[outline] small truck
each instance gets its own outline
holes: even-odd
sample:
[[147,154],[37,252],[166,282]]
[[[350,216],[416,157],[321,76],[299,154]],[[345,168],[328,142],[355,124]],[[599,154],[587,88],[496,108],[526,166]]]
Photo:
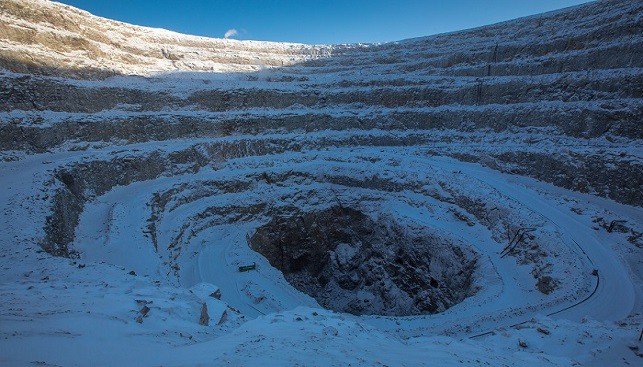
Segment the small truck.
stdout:
[[254,261],[251,265],[247,265],[241,266],[238,267],[239,272],[246,272],[251,270],[255,270],[256,268],[256,264]]

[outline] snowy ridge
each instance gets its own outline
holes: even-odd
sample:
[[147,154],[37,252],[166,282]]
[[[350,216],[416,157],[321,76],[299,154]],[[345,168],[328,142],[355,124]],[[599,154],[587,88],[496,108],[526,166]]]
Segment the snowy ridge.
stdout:
[[[75,142],[107,142],[114,138],[120,143],[275,132],[308,132],[324,130],[407,130],[451,130],[519,134],[531,143],[510,142],[520,147],[512,156],[486,147],[484,160],[505,171],[516,171],[571,189],[597,194],[630,204],[640,203],[643,198],[635,186],[624,187],[619,182],[632,181],[643,172],[640,156],[630,154],[643,138],[640,127],[643,60],[639,18],[643,10],[638,2],[600,1],[569,9],[460,32],[378,45],[318,46],[332,51],[317,53],[316,46],[196,39],[181,35],[171,44],[148,42],[127,48],[129,62],[122,67],[94,55],[85,43],[69,45],[76,50],[64,60],[47,60],[50,55],[65,55],[65,50],[28,56],[30,61],[10,61],[33,51],[61,44],[44,38],[7,31],[1,41],[6,52],[0,59],[9,70],[81,77],[96,77],[83,66],[68,62],[92,63],[92,70],[103,73],[153,75],[149,78],[118,76],[99,81],[79,80],[6,72],[0,75],[0,113],[27,110],[32,118],[2,118],[0,144],[3,150],[40,152]],[[70,32],[86,42],[109,42],[81,32],[71,24],[45,15],[54,10],[82,25],[84,31],[100,25],[128,35],[128,39],[166,33],[118,23],[85,14],[80,21],[76,10],[50,2],[23,2],[14,0],[3,3],[4,28],[13,29],[27,21],[31,28],[48,26],[48,32]],[[228,59],[216,61],[224,68],[202,68],[194,63],[165,59],[162,51],[191,46],[197,56],[213,62],[211,52],[239,56],[250,51],[252,63],[271,64],[271,58],[297,56],[282,67],[246,69],[245,62]],[[606,139],[620,151],[615,155],[606,155],[599,149],[585,156],[569,155],[563,150],[536,158],[527,146],[539,141],[558,138],[561,134],[578,138],[564,146],[586,147],[585,139]],[[581,168],[575,181],[558,178],[576,167]],[[546,170],[536,170],[527,161],[548,161]],[[58,112],[78,113],[56,124]],[[483,158],[478,152],[467,159]],[[118,68],[144,68],[138,71]]]
[[0,18],[4,37],[0,43],[0,52],[4,66],[20,71],[35,70],[75,76],[103,77],[107,75],[122,74],[149,75],[154,72],[179,70],[186,71],[230,72],[259,70],[263,67],[285,66],[297,62],[330,54],[332,49],[328,46],[310,46],[301,44],[215,39],[181,34],[167,30],[136,26],[95,16],[70,6],[46,0],[10,0],[0,5]]
[[[640,349],[643,209],[642,93],[643,73],[642,6],[640,2],[603,1],[466,31],[377,45],[306,45],[210,39],[124,24],[49,1],[6,0],[0,3],[0,216],[0,365],[430,365],[635,365],[641,358]],[[319,219],[328,213],[351,213],[360,223]],[[297,248],[298,241],[328,247],[327,256],[309,249]],[[256,269],[242,273],[238,267],[253,264]],[[391,236],[379,242],[370,233]],[[371,232],[364,224],[381,227]]]

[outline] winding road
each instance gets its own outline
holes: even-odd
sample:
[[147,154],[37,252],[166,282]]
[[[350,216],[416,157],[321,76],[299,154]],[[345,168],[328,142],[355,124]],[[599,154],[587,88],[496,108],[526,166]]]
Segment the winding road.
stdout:
[[[457,335],[474,337],[483,335],[499,327],[515,325],[525,322],[537,315],[548,315],[575,320],[587,317],[599,320],[617,320],[628,316],[636,306],[637,294],[629,269],[610,246],[601,242],[592,228],[575,217],[574,213],[561,206],[554,198],[565,190],[538,182],[538,188],[528,186],[533,180],[505,174],[477,165],[446,158],[433,157],[420,159],[404,153],[394,153],[391,148],[387,157],[397,159],[401,164],[431,170],[455,171],[493,187],[505,196],[520,203],[544,218],[562,234],[561,241],[582,260],[584,267],[581,271],[593,285],[581,294],[574,297],[556,296],[558,301],[554,302],[513,285],[515,268],[514,261],[500,258],[496,251],[497,245],[473,232],[463,238],[470,242],[476,240],[477,250],[484,252],[499,279],[500,295],[493,295],[493,288],[441,314],[417,317],[396,317],[390,318],[363,316],[363,320],[386,330],[407,329],[403,334],[408,336],[421,335],[427,332],[442,332],[450,330],[457,321],[459,328],[454,330]],[[229,225],[226,230],[204,231],[194,238],[194,242],[206,243],[184,273],[183,287],[204,280],[216,284],[222,289],[223,300],[250,317],[291,309],[299,306],[318,307],[314,299],[297,291],[286,282],[281,274],[245,244],[245,234],[258,223],[248,222],[242,226]],[[124,231],[141,229],[149,218],[146,209],[141,206],[152,192],[162,190],[175,184],[176,178],[164,178],[116,188],[97,200],[88,204],[77,232],[77,241],[84,257],[96,261],[107,260],[118,263],[117,256],[106,257],[105,247],[97,251],[98,240],[116,254],[123,254],[122,243],[118,243],[119,236],[108,232],[99,236],[91,232],[105,228],[109,232],[116,228]],[[46,156],[51,163],[43,164],[45,156],[32,157],[12,166],[11,180],[2,181],[6,201],[13,195],[25,195],[15,183],[37,171],[76,159],[73,154],[65,153],[58,156]],[[204,170],[191,179],[219,179],[229,173]],[[238,273],[237,268],[239,264],[253,261],[259,264],[257,273]],[[307,152],[313,160],[342,156],[342,150],[335,152]],[[141,270],[151,272],[150,260],[144,258],[151,253],[139,249]],[[115,204],[126,205],[127,216],[115,216],[113,209]],[[287,168],[305,170],[312,164],[308,161],[309,166],[288,164]],[[281,187],[270,194],[276,197],[285,193],[289,189]],[[269,157],[272,161],[282,159],[287,163],[289,155]],[[474,303],[483,301],[489,296],[493,300],[483,307]],[[359,154],[373,154],[374,148],[363,148]],[[103,216],[101,228],[92,223],[97,221],[96,216]],[[548,186],[551,190],[549,197],[541,191]],[[136,268],[137,262],[128,261],[126,265]],[[391,196],[392,204],[404,201]],[[591,274],[593,269],[598,269],[598,277]],[[127,225],[108,221],[126,221]],[[354,189],[355,195],[361,195],[358,189]]]

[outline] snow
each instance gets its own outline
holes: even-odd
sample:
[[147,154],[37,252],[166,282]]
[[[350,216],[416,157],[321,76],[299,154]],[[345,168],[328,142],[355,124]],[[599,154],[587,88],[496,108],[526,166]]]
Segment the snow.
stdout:
[[[60,14],[84,26],[104,32],[117,43],[91,42],[113,59],[93,59],[77,50],[53,53],[47,44],[27,45],[2,39],[0,49],[76,67],[96,67],[128,74],[100,80],[74,80],[0,71],[0,80],[8,85],[48,85],[105,91],[133,91],[144,97],[159,92],[183,102],[149,111],[142,100],[119,103],[92,114],[64,108],[0,110],[0,128],[16,127],[17,134],[37,129],[46,138],[72,132],[58,143],[44,144],[39,154],[28,149],[0,151],[0,366],[87,366],[301,365],[414,366],[420,365],[567,366],[639,365],[642,355],[639,337],[643,323],[643,256],[632,237],[643,231],[643,209],[510,173],[513,168],[463,162],[462,155],[488,157],[517,152],[585,157],[616,157],[636,168],[643,164],[643,146],[637,134],[584,137],[559,132],[567,126],[539,122],[549,115],[613,110],[637,116],[643,104],[637,93],[602,92],[588,100],[562,98],[556,84],[590,83],[606,88],[623,81],[635,89],[643,69],[630,62],[631,67],[534,73],[530,67],[558,57],[579,60],[620,45],[638,45],[640,35],[587,42],[596,48],[534,51],[534,58],[511,57],[493,67],[524,69],[514,75],[479,76],[466,61],[454,63],[447,76],[436,66],[453,56],[487,52],[501,41],[506,47],[536,47],[543,34],[568,39],[597,29],[610,18],[614,27],[628,25],[622,14],[637,5],[629,2],[593,3],[562,16],[577,19],[574,28],[549,14],[459,33],[445,42],[446,34],[382,45],[305,45],[205,39],[101,19],[54,2],[14,0]],[[471,250],[478,257],[471,291],[463,301],[438,314],[411,316],[352,315],[324,310],[312,296],[298,291],[268,260],[249,247],[246,239],[280,212],[323,210],[338,204],[358,209],[373,219],[392,219],[410,233],[424,232]],[[79,190],[85,195],[71,247],[75,252],[71,258],[54,257],[40,249],[58,192],[67,188],[55,175],[61,170],[72,172],[97,162],[106,163],[101,169],[87,170]],[[286,107],[239,107],[220,112],[185,103],[194,93],[211,91],[336,94],[361,97],[329,103],[294,104]],[[361,94],[393,93],[411,98],[416,91],[456,92],[481,84],[507,89],[507,96],[518,83],[532,92],[554,85],[553,94],[477,105],[458,100],[433,106],[429,101],[404,101],[398,107]],[[148,135],[138,140],[117,139],[108,133],[137,118],[157,118],[177,126],[181,118],[194,118],[222,130],[230,120],[241,120],[239,132],[169,136],[160,141]],[[405,128],[389,120],[398,113],[448,113],[462,117],[462,126]],[[468,113],[508,114],[519,111],[533,117],[509,123],[507,128],[478,127],[466,118]],[[18,28],[30,27],[42,34],[77,37],[77,33],[2,13],[0,20]],[[292,128],[274,124],[257,133],[244,119],[300,117]],[[533,228],[527,241],[504,257],[503,249],[517,228]],[[326,116],[371,120],[373,125],[329,126],[315,121]],[[349,263],[357,252],[350,244],[340,244],[332,258],[339,263]],[[538,277],[555,277],[558,287],[547,295],[536,288]],[[138,177],[155,158],[166,164],[158,175]],[[121,63],[119,43],[135,50],[135,62]],[[184,55],[180,62],[151,56],[160,50]],[[625,220],[626,230],[609,232],[605,229],[612,220]],[[91,132],[108,131],[88,138],[73,129],[81,125]],[[132,171],[126,162],[149,157]],[[237,267],[254,263],[257,269],[240,273]],[[322,66],[301,64],[325,57]],[[61,216],[73,217],[72,209],[63,207]],[[134,179],[114,182],[116,173]],[[399,63],[373,62],[377,59],[403,60]],[[209,324],[201,322],[205,303]],[[607,9],[593,18],[592,9]],[[617,164],[600,166],[614,171]]]
[[210,283],[203,282],[197,284],[190,288],[190,291],[196,295],[202,300],[206,300],[210,298],[207,297],[212,297],[217,298],[215,296],[219,290],[218,287]]
[[[623,245],[598,240],[591,221],[566,209],[560,200],[562,194],[595,209],[604,208],[640,224],[641,211],[603,199],[587,202],[583,195],[530,179],[518,178],[472,164],[439,157],[422,158],[421,149],[362,148],[352,151],[338,149],[232,159],[216,170],[205,167],[196,175],[172,176],[116,188],[87,205],[78,229],[76,245],[81,254],[81,261],[31,255],[39,226],[12,226],[29,209],[34,220],[47,210],[32,205],[41,186],[38,171],[93,155],[99,152],[65,152],[30,156],[17,162],[2,162],[3,205],[15,208],[4,212],[3,242],[1,259],[4,270],[1,295],[6,302],[2,315],[3,348],[13,352],[2,357],[9,366],[35,361],[66,365],[84,364],[99,356],[116,365],[138,364],[145,354],[145,364],[184,365],[211,363],[251,364],[257,357],[276,365],[310,362],[310,355],[315,352],[317,365],[384,363],[409,366],[429,358],[444,366],[459,361],[499,365],[534,364],[570,365],[574,362],[606,357],[603,353],[577,355],[576,349],[557,347],[559,339],[516,328],[516,338],[512,326],[552,312],[556,318],[541,321],[555,336],[572,334],[584,319],[621,320],[639,308],[640,282],[634,287],[631,275],[616,249]],[[357,188],[347,191],[310,182],[276,187],[254,186],[255,194],[217,194],[217,207],[263,200],[287,198],[290,192],[334,190],[342,201],[349,204],[355,196],[378,212],[386,208],[403,220],[451,232],[486,255],[479,268],[479,292],[440,315],[413,317],[357,317],[324,311],[309,297],[292,288],[278,271],[246,246],[244,234],[260,223],[210,225],[187,243],[179,262],[181,268],[178,288],[161,263],[165,254],[152,251],[143,231],[149,215],[148,199],[152,193],[189,183],[198,189],[198,181],[244,180],[245,176],[268,168],[275,173],[293,170],[319,175],[350,173],[354,177],[370,177],[369,170],[407,183],[411,177],[421,182],[439,173],[456,185],[458,179],[477,183],[473,191],[494,187],[500,196],[495,199],[515,207],[514,197],[521,197],[516,214],[540,217],[548,230],[561,235],[558,251],[567,251],[581,262],[570,266],[579,282],[571,282],[553,298],[536,293],[528,269],[498,255],[500,247],[480,223],[472,227],[443,217],[448,211],[437,201],[422,205],[423,196],[405,191],[380,197],[377,191]],[[171,240],[182,222],[214,204],[208,194],[187,190],[184,195],[202,195],[202,199],[185,202],[175,195],[175,204],[168,205],[158,233]],[[609,352],[628,357],[628,329],[603,320],[598,333],[589,328],[582,344],[598,350],[611,332],[623,336],[610,344]],[[220,326],[204,327],[196,323],[204,293],[220,288],[223,302],[208,299],[208,310],[219,316],[228,304],[231,317]],[[583,300],[592,291],[583,284],[594,267],[599,270],[601,286],[587,301]],[[136,322],[139,298],[150,302],[151,311],[141,324]],[[72,352],[66,342],[70,338],[83,340],[87,353]],[[238,273],[236,266],[254,262],[258,265],[256,272]],[[362,158],[382,156],[388,160],[365,167]],[[465,339],[501,327],[504,332],[480,337]],[[102,340],[104,352],[95,353],[92,340]],[[297,205],[318,205],[321,194],[315,199]],[[166,144],[170,152],[187,143]],[[517,347],[516,339],[525,340],[529,348]],[[556,311],[584,301],[561,314]],[[632,326],[641,321],[639,316],[633,317]],[[497,354],[498,347],[512,354]],[[147,149],[144,143],[130,149]],[[298,353],[284,352],[296,346]],[[105,351],[119,349],[118,356]],[[110,157],[110,147],[103,153]]]

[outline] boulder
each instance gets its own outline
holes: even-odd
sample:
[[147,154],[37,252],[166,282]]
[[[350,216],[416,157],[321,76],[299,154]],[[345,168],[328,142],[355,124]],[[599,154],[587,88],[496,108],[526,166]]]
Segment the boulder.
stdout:
[[219,299],[221,298],[221,293],[219,287],[207,282],[203,282],[197,284],[190,288],[190,292],[191,292],[204,301],[208,298],[212,298]]

